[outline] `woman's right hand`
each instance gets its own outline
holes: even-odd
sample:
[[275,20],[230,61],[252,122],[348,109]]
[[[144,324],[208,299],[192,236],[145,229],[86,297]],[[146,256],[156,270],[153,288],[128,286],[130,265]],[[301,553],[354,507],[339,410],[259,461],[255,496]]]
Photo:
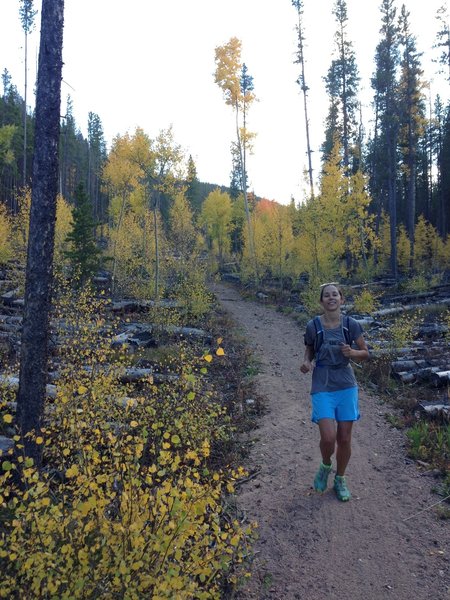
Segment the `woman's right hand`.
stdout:
[[305,374],[311,371],[312,369],[312,364],[310,360],[306,359],[304,361],[300,367],[300,371]]

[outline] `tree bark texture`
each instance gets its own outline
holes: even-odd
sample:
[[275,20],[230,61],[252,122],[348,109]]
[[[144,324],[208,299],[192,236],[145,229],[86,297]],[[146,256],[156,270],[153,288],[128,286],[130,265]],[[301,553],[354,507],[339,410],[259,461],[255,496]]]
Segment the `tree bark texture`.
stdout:
[[[17,397],[18,423],[23,435],[40,427],[43,412],[47,375],[49,314],[51,303],[53,252],[58,182],[58,147],[60,127],[60,106],[61,94],[64,0],[42,0],[40,45],[36,103],[35,145],[34,149],[30,222],[25,291],[25,303],[22,336],[19,392]],[[25,439],[25,452],[39,460],[38,447],[29,439]]]

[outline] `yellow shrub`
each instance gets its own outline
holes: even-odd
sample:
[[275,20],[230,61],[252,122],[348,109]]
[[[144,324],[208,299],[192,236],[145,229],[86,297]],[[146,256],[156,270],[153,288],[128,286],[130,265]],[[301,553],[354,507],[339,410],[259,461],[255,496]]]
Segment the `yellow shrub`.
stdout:
[[354,299],[354,307],[357,312],[366,313],[370,314],[376,310],[379,305],[378,296],[373,292],[367,289],[363,289]]
[[7,212],[6,208],[2,205],[0,205],[0,264],[4,264],[11,258],[13,254],[11,240],[11,235],[12,229],[11,220]]
[[[42,444],[45,469],[38,472],[25,456],[0,458],[0,508],[3,522],[0,537],[1,598],[14,598],[103,599],[164,599],[219,598],[221,585],[233,565],[243,561],[243,543],[252,530],[223,515],[222,495],[233,490],[233,482],[244,475],[242,469],[213,469],[210,456],[214,441],[230,435],[224,411],[201,379],[207,362],[201,357],[189,357],[188,349],[182,351],[173,373],[174,381],[157,387],[149,380],[138,393],[119,384],[118,379],[125,366],[125,353],[110,350],[110,337],[99,334],[108,330],[101,303],[82,290],[75,311],[70,295],[60,304],[61,336],[65,336],[56,401],[48,409],[46,423],[36,435],[36,443]],[[11,476],[15,471],[24,484],[17,488]],[[20,454],[21,444],[17,436],[17,447]]]

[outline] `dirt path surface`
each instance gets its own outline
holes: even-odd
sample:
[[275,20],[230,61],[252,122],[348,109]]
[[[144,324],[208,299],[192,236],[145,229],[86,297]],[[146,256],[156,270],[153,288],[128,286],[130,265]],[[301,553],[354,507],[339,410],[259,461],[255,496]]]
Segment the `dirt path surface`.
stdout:
[[303,375],[298,371],[303,354],[302,332],[293,320],[264,305],[242,300],[237,291],[225,284],[215,284],[214,292],[248,342],[261,366],[256,382],[257,391],[267,400],[267,413],[261,418],[259,428],[250,434],[254,441],[249,467],[260,471],[257,476],[241,487],[237,502],[249,520],[259,522],[259,538],[255,545],[251,579],[237,595],[242,600],[289,599],[318,600],[330,599],[349,600],[450,600],[450,522],[438,518],[432,509],[417,514],[440,499],[430,492],[434,482],[430,475],[419,472],[416,465],[405,458],[404,435],[388,425],[384,417],[386,409],[376,397],[360,392],[361,420],[355,425],[352,458],[347,471],[348,482],[354,498],[348,503],[339,503],[331,489],[321,496],[312,490],[312,481],[320,460],[317,426],[310,422],[310,375]]

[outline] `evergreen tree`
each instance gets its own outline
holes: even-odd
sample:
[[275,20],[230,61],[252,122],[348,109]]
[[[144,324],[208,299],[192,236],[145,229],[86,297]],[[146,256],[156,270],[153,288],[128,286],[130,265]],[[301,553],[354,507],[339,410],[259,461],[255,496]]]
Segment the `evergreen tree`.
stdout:
[[418,151],[419,141],[424,132],[424,123],[425,125],[423,86],[421,79],[423,72],[420,66],[420,53],[417,52],[415,36],[411,34],[409,14],[403,4],[401,11],[400,22],[400,42],[403,49],[401,63],[401,73],[399,85],[399,144],[402,166],[402,172],[404,183],[404,189],[403,196],[405,200],[404,212],[410,244],[410,268],[413,268],[414,252],[414,233],[416,218],[416,195]]
[[239,158],[239,153],[235,142],[232,142],[231,145],[232,169],[230,175],[230,194],[231,198],[236,199],[242,193],[243,185],[242,169],[241,164]]
[[103,220],[105,216],[105,208],[103,198],[101,191],[101,174],[106,161],[107,155],[102,123],[98,114],[89,111],[88,118],[88,174],[87,183],[88,187],[87,192],[92,204],[94,220],[98,222]]
[[67,236],[66,241],[71,245],[71,249],[65,252],[65,256],[69,259],[74,276],[79,279],[80,284],[84,283],[99,269],[99,259],[100,251],[95,242],[95,228],[96,224],[92,217],[92,206],[82,184],[79,184],[75,192],[75,205],[73,209],[73,220],[72,229]]
[[447,6],[443,5],[438,9],[436,17],[439,29],[436,35],[436,41],[434,47],[436,49],[440,49],[440,54],[437,61],[441,66],[443,72],[450,82],[450,33],[449,18]]
[[439,223],[439,231],[444,241],[449,233],[450,213],[450,104],[448,104],[445,111],[445,118],[442,130],[442,144],[439,155],[438,161],[440,177],[439,184],[439,190],[438,194],[439,198],[438,225]]
[[445,194],[443,193],[442,176],[443,176],[441,159],[442,159],[443,140],[446,117],[446,111],[443,102],[438,94],[433,105],[433,117],[430,124],[430,154],[432,158],[432,163],[436,165],[436,181],[431,194],[430,215],[430,221],[436,224],[436,228],[441,236],[445,237],[446,222],[445,215]]
[[186,184],[187,182],[186,198],[189,203],[194,215],[198,215],[200,213],[202,204],[202,198],[200,192],[199,180],[197,175],[197,171],[195,163],[191,155],[189,155],[187,169],[187,177]]
[[75,191],[79,183],[83,182],[85,186],[88,180],[89,166],[89,143],[82,135],[73,115],[73,101],[69,95],[67,101],[66,113],[61,126],[60,147],[60,192],[67,201],[74,202]]
[[397,279],[397,190],[396,186],[397,172],[397,149],[398,127],[397,98],[397,72],[399,64],[399,32],[396,17],[396,8],[393,0],[383,0],[380,8],[382,18],[381,39],[376,48],[375,61],[375,73],[372,79],[372,86],[374,90],[375,124],[374,135],[371,146],[370,155],[370,184],[371,194],[376,200],[376,234],[379,234],[383,210],[387,211],[390,215],[391,271],[393,277]]
[[333,11],[338,26],[335,35],[336,53],[325,79],[326,88],[330,98],[330,106],[325,137],[327,143],[323,145],[324,161],[328,157],[331,150],[329,143],[333,145],[336,139],[342,148],[344,170],[349,175],[350,160],[351,152],[356,144],[357,134],[357,117],[359,76],[356,61],[356,57],[352,42],[348,39],[347,30],[348,21],[346,0],[336,0]]

